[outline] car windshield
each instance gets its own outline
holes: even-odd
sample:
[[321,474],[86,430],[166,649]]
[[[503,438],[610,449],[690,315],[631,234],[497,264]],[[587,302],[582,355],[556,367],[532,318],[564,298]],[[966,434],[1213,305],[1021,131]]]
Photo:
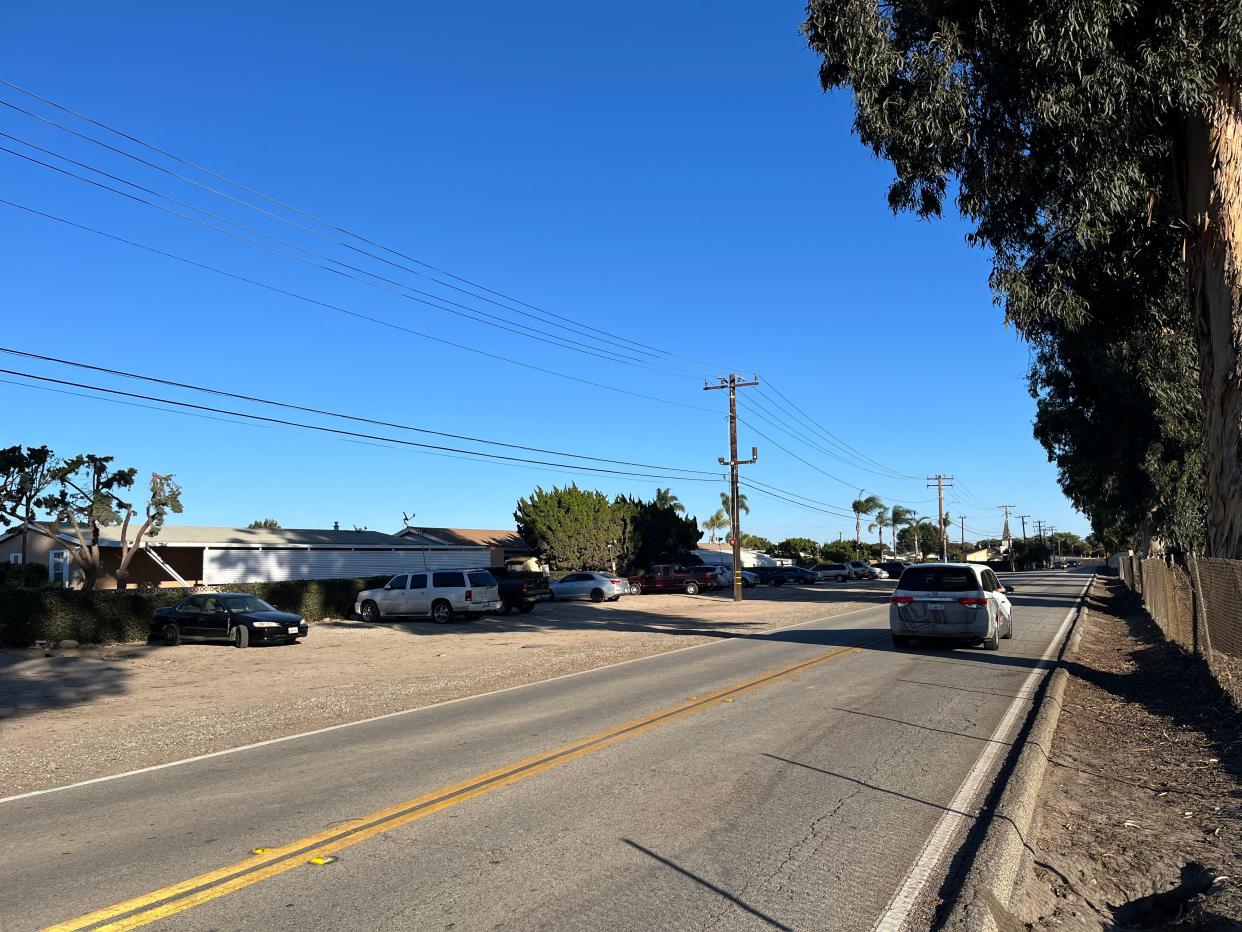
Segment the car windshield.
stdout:
[[277,611],[274,607],[263,600],[254,596],[245,595],[227,597],[222,600],[231,612],[246,612]]
[[977,590],[980,586],[973,572],[969,569],[949,567],[913,567],[903,572],[897,588],[913,591],[961,592]]

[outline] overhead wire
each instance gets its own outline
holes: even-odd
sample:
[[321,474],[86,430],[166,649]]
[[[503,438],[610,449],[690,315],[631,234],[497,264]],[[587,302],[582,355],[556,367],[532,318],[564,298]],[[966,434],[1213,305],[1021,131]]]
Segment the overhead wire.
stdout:
[[[408,285],[321,253],[151,188],[71,157],[1,131],[0,136],[22,145],[241,230],[358,274],[366,276],[431,300],[412,299],[419,303],[487,325],[532,338],[537,334],[555,341],[558,346],[577,351],[603,352],[646,368],[694,378],[702,377],[702,371],[691,371],[642,359],[615,349],[615,341],[586,334],[588,339],[607,343],[607,349],[581,347],[568,337],[531,327]],[[345,274],[272,247],[186,215],[24,154],[0,145],[0,150],[46,168],[220,233],[333,273]],[[373,287],[375,283],[347,274],[348,278]],[[411,296],[384,288],[403,297]],[[450,308],[457,308],[467,313],[459,313]],[[518,328],[509,325],[518,323]]]
[[1,204],[135,248],[183,263],[199,269],[326,309],[491,359],[609,391],[682,408],[717,415],[715,409],[673,400],[584,378],[487,351],[353,310],[185,257],[17,202],[0,197]]
[[[496,297],[515,303],[550,318],[595,332],[655,355],[681,359],[714,369],[715,364],[647,344],[637,343],[630,338],[579,322],[572,318],[529,303],[442,269],[291,205],[174,153],[10,81],[0,78],[0,83],[27,96],[183,165],[222,181],[238,189],[336,232]],[[0,103],[15,111],[176,178],[323,239],[432,281],[442,286],[521,314],[521,310],[467,290],[330,236],[211,186],[67,126],[0,98]]]
[[[25,154],[0,145],[0,152],[4,152],[136,202],[186,220],[208,229],[311,266],[405,299],[520,336],[553,346],[610,361],[680,376],[698,377],[693,374],[656,366],[618,352],[583,346],[555,334],[510,326],[502,318],[368,272],[361,273],[379,279],[373,281],[307,258],[197,218]],[[352,266],[344,266],[350,270],[361,271]]]
[[763,387],[770,388],[793,410],[802,415],[806,422],[824,436],[839,446],[874,464],[878,468],[886,472],[891,473],[893,478],[916,480],[922,477],[908,475],[889,467],[850,445],[825,428],[790,399],[769,379]]
[[648,469],[665,469],[681,472],[718,476],[720,470],[703,470],[622,460],[525,445],[442,431],[396,422],[371,418],[187,383],[154,376],[0,346],[0,353],[130,379],[275,407],[376,426],[386,427],[446,438],[524,451]]
[[65,387],[98,392],[126,399],[170,405],[190,411],[237,417],[257,422],[297,428],[328,434],[395,444],[412,448],[455,453],[487,460],[533,464],[542,466],[637,478],[683,481],[714,482],[719,480],[683,475],[671,475],[666,473],[682,471],[674,467],[656,475],[576,464],[568,464],[428,443],[365,433],[269,416],[237,411],[84,383],[0,367],[0,374],[14,376]]

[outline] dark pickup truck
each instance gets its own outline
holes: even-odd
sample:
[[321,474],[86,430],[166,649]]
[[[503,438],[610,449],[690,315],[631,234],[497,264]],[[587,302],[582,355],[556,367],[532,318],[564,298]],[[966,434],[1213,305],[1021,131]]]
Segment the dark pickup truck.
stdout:
[[496,613],[504,615],[515,609],[522,613],[530,613],[537,603],[550,600],[552,595],[546,576],[540,573],[531,573],[520,575],[511,575],[497,576],[501,606]]
[[675,564],[655,565],[643,574],[629,577],[632,596],[645,592],[682,592],[692,595],[697,594],[701,589],[710,588],[706,578],[709,573],[713,581],[710,586],[714,587],[715,569],[703,566],[689,568]]

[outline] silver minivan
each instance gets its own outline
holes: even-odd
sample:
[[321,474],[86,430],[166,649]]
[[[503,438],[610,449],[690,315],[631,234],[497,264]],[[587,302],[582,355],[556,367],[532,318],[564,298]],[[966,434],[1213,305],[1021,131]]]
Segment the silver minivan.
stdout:
[[938,563],[915,565],[904,570],[890,599],[890,631],[895,647],[906,646],[912,637],[968,640],[980,643],[988,650],[999,650],[1001,638],[1012,638],[1012,605],[1007,596],[1014,588],[1002,584],[989,567],[971,564]]
[[500,606],[499,587],[495,578],[487,569],[469,568],[465,569],[441,569],[399,574],[388,581],[383,588],[363,591],[356,598],[355,611],[366,622],[377,622],[388,616],[429,616],[437,623],[448,623],[457,615],[471,616],[497,610]]

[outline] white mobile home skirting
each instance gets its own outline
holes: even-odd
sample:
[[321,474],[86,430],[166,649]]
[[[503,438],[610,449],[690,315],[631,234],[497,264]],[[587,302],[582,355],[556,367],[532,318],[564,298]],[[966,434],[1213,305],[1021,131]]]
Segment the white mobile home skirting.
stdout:
[[490,566],[490,554],[485,548],[467,547],[423,550],[343,549],[318,548],[312,549],[282,548],[278,549],[226,548],[205,548],[203,558],[204,583],[209,585],[313,579],[359,578],[438,568],[485,568]]

